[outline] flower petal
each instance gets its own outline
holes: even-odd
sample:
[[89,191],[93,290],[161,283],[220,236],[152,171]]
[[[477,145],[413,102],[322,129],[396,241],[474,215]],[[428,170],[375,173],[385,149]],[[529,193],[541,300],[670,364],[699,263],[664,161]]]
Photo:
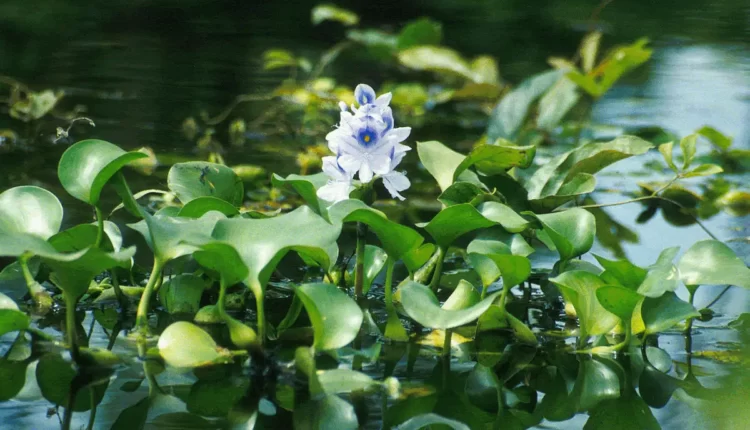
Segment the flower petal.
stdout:
[[351,183],[339,181],[330,181],[329,183],[318,189],[316,193],[319,198],[328,202],[334,203],[339,201],[348,199],[351,192],[354,188]]
[[393,93],[390,92],[383,94],[377,98],[374,102],[374,104],[378,107],[387,107],[389,104],[392,98],[392,94]]
[[322,158],[322,169],[325,174],[331,179],[335,181],[350,181],[354,174],[350,174],[340,166],[335,156],[327,156]]
[[356,101],[361,105],[369,104],[374,102],[376,94],[373,88],[368,85],[364,84],[359,84],[355,89],[354,94]]
[[410,186],[410,182],[406,176],[406,175],[400,172],[395,171],[383,176],[383,181],[384,185],[393,198],[397,198],[403,201],[405,198],[398,192],[408,189]]
[[363,183],[368,183],[372,180],[373,176],[373,172],[371,168],[369,163],[365,162],[364,162],[360,164],[359,173],[359,180]]

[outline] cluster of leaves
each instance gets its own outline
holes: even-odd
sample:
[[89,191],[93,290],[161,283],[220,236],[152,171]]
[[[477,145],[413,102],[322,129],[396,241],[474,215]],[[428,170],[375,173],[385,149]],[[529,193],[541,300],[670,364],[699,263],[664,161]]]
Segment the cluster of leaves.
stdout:
[[[258,421],[290,420],[296,428],[357,428],[362,414],[356,407],[366,395],[377,393],[397,399],[384,413],[386,425],[417,429],[434,422],[461,428],[507,423],[526,428],[547,420],[566,419],[580,411],[590,411],[589,428],[603,428],[613,415],[625,416],[635,410],[644,417],[643,429],[656,425],[646,406],[661,406],[668,401],[635,396],[636,383],[622,372],[621,358],[589,358],[582,354],[573,364],[563,348],[545,358],[512,289],[535,281],[553,301],[560,294],[575,310],[579,321],[577,353],[604,354],[626,349],[646,351],[637,365],[641,385],[667,380],[674,386],[697,387],[667,375],[662,350],[645,348],[647,338],[701,314],[674,294],[682,283],[693,293],[700,284],[730,284],[749,288],[750,270],[724,243],[715,240],[699,241],[675,262],[678,249],[666,249],[654,264],[644,269],[626,260],[611,261],[596,255],[599,266],[576,259],[591,250],[596,229],[594,214],[570,204],[576,197],[594,190],[596,172],[617,161],[646,152],[654,146],[638,137],[624,136],[608,142],[591,142],[559,156],[522,181],[513,172],[531,167],[537,148],[502,141],[477,146],[466,156],[438,142],[421,142],[416,146],[422,164],[440,186],[442,210],[415,229],[392,221],[383,213],[353,198],[327,207],[315,194],[324,181],[322,175],[274,177],[275,186],[296,192],[308,203],[286,214],[272,215],[241,209],[245,190],[241,178],[227,166],[205,162],[178,163],[169,170],[168,187],[178,200],[154,212],[140,205],[125,180],[123,167],[147,156],[98,140],[84,140],[70,147],[60,159],[58,174],[62,186],[72,196],[93,207],[98,220],[60,231],[64,212],[58,199],[46,190],[26,185],[0,193],[0,256],[18,258],[4,273],[19,272],[39,309],[53,304],[42,283],[59,291],[65,307],[67,340],[51,350],[37,349],[4,357],[1,368],[16,378],[3,391],[4,400],[24,396],[27,376],[46,400],[66,408],[62,427],[69,427],[73,413],[97,407],[118,364],[127,358],[87,347],[80,339],[76,311],[78,303],[116,296],[124,315],[133,296],[138,300],[134,334],[150,394],[123,412],[114,425],[140,428],[148,421],[188,419],[211,424],[200,415],[252,426]],[[389,369],[380,381],[360,371],[364,360],[376,360],[379,352],[362,347],[363,328],[401,346],[421,338],[421,326],[443,341],[439,376],[424,395],[405,395]],[[357,223],[359,244],[354,272],[356,298],[361,300],[384,270],[384,316],[381,326],[346,290],[349,268],[339,253],[340,240],[351,223]],[[264,310],[272,275],[289,253],[300,256],[306,276],[287,285],[292,298],[285,317],[274,326]],[[12,351],[40,341],[52,339],[34,326],[13,300],[3,294],[0,333],[20,332]],[[127,228],[140,234],[146,246],[139,246],[104,215],[101,198],[106,189],[117,193],[131,220]],[[470,373],[450,373],[451,342],[473,337],[477,346],[476,366]],[[255,299],[255,325],[231,315],[229,290],[247,288]],[[194,322],[182,321],[163,326],[155,348],[149,318],[155,298],[167,313],[189,312]],[[192,370],[199,380],[186,390],[160,387],[156,376],[167,367]],[[278,377],[279,362],[269,354],[290,343],[298,345],[287,359],[299,377],[291,384]],[[682,140],[683,168],[676,169],[677,179],[697,173],[715,173],[710,166],[688,170],[695,136]],[[133,282],[134,260],[152,255],[151,273],[143,288]],[[449,253],[462,255],[472,270],[449,276],[442,268]],[[543,246],[559,256],[551,271],[534,260]],[[166,400],[186,405],[188,412],[152,416]],[[100,309],[95,319],[118,335],[117,316]],[[353,355],[352,368],[330,368],[329,359],[340,360]],[[394,287],[395,268],[404,267],[409,275]],[[668,144],[659,148],[669,166],[674,166]],[[380,246],[364,243],[370,231]],[[352,404],[339,397],[347,392]],[[611,335],[622,332],[619,343]],[[70,351],[70,362],[60,353]],[[537,405],[537,393],[546,393]]]

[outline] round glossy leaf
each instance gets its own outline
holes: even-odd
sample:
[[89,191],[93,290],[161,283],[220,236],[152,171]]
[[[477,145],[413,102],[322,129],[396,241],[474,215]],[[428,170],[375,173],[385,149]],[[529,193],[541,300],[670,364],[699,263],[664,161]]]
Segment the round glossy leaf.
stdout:
[[[366,294],[370,289],[374,280],[383,269],[387,260],[388,256],[384,250],[374,245],[366,245],[364,259],[364,277],[363,290]],[[353,258],[350,263],[349,273],[353,282],[356,263]]]
[[0,378],[3,382],[0,385],[0,401],[6,401],[16,396],[24,386],[26,377],[26,368],[28,363],[25,361],[11,361],[4,358],[0,360]]
[[594,216],[589,212],[584,209],[574,208],[558,212],[540,215],[529,213],[527,214],[536,217],[542,225],[544,231],[553,242],[560,256],[560,260],[567,260],[585,253],[591,249],[596,231],[596,224]]
[[355,430],[359,428],[357,417],[353,405],[334,395],[328,395],[321,399],[309,400],[294,410],[293,421],[295,430],[313,430],[326,429],[349,430]]
[[488,257],[494,262],[501,274],[505,286],[512,287],[519,284],[527,279],[531,273],[531,263],[529,259],[523,256],[511,255],[505,255],[489,254]]
[[295,291],[304,305],[314,330],[314,340],[313,347],[319,350],[328,350],[341,348],[354,340],[364,319],[362,312],[356,302],[332,284],[320,283],[300,285]]
[[427,232],[433,237],[438,246],[446,248],[457,239],[461,236],[472,231],[493,226],[496,223],[485,218],[472,204],[459,204],[443,209],[428,223],[424,227]]
[[196,161],[176,164],[171,167],[168,176],[168,187],[180,200],[183,204],[187,204],[193,200],[202,197],[214,197],[225,201],[236,207],[241,205],[244,197],[244,185],[242,181],[232,169],[226,166],[207,162]]
[[750,288],[750,270],[745,264],[727,245],[715,240],[707,240],[698,242],[688,249],[678,263],[680,278],[686,285],[718,285],[725,284],[741,286],[745,288]]
[[219,212],[228,217],[239,215],[239,210],[232,204],[226,201],[216,197],[206,196],[202,196],[194,199],[185,204],[183,208],[179,212],[177,216],[189,218],[199,218],[210,211],[214,211]]
[[220,274],[223,278],[226,285],[230,286],[243,281],[248,277],[248,270],[236,249],[232,246],[221,242],[213,241],[200,245],[198,250],[193,253],[193,258],[204,267]]
[[600,304],[608,311],[616,315],[624,322],[630,322],[634,311],[639,302],[644,298],[641,295],[628,288],[611,285],[600,286],[596,291],[596,296]]
[[500,225],[506,230],[511,233],[519,233],[523,231],[528,227],[530,223],[509,207],[503,204],[496,202],[486,202],[479,205],[477,209],[485,218]]
[[[48,401],[56,405],[64,406],[68,404],[68,398],[71,385],[76,374],[72,364],[56,354],[46,354],[39,360],[36,370],[36,379],[42,394]],[[86,411],[91,408],[90,392],[93,390],[95,403],[98,404],[102,399],[106,390],[108,383],[104,383],[82,389],[77,392],[76,398],[74,403],[73,410],[77,412]]]
[[126,152],[117,146],[102,140],[91,139],[79,142],[71,146],[63,153],[58,166],[58,176],[63,187],[68,193],[80,200],[92,205],[98,204],[101,191],[108,181],[123,167],[134,160],[147,157],[147,154],[140,152]]
[[620,394],[620,383],[618,374],[607,365],[595,359],[588,357],[583,357],[579,367],[578,375],[571,395],[575,398],[577,398],[579,411],[589,410],[604,400],[617,398]]
[[14,331],[25,330],[30,325],[30,319],[26,314],[18,310],[10,309],[0,309],[0,336]]
[[491,368],[478,363],[469,374],[466,380],[465,391],[469,401],[474,405],[488,412],[495,413],[501,406],[500,390],[502,385]]
[[680,299],[672,292],[668,292],[657,298],[648,298],[644,300],[641,309],[642,318],[645,325],[646,334],[653,334],[663,331],[688,318],[700,317],[700,313],[690,304]]
[[214,362],[221,357],[217,344],[209,334],[197,326],[185,321],[181,321],[172,324],[163,331],[158,341],[158,348],[160,354],[167,364],[174,367],[183,368],[191,368]]
[[360,222],[366,224],[372,232],[376,234],[381,243],[382,247],[388,255],[397,260],[413,250],[421,246],[424,239],[419,233],[408,227],[391,221],[381,212],[371,208],[359,200],[350,199],[337,203],[329,208],[329,216],[332,223],[337,224],[345,222]]
[[590,336],[606,334],[617,325],[619,319],[603,307],[597,299],[596,291],[606,284],[598,275],[584,271],[570,271],[561,274],[554,278],[550,278],[551,282],[558,286],[565,300],[573,305],[580,321],[580,325],[583,336]]
[[200,307],[200,302],[206,285],[203,279],[193,274],[185,273],[171,278],[162,285],[159,290],[159,299],[162,305],[170,314],[177,313],[189,313],[193,314],[197,313]]
[[469,252],[466,257],[470,264],[479,275],[484,289],[499,279],[501,274],[500,271],[495,263],[492,259],[485,255],[473,252]]
[[47,239],[59,231],[62,221],[63,209],[58,199],[50,192],[38,187],[30,186],[22,186],[9,189],[0,194],[0,231],[4,231],[12,234],[21,233],[31,234],[42,238]]
[[[400,287],[393,300],[399,300],[406,314],[411,318],[423,326],[436,329],[447,329],[457,327],[471,322],[479,318],[491,305],[493,301],[500,293],[495,293],[476,303],[471,306],[464,308],[445,309],[441,308],[438,300],[432,292],[429,287],[410,281]],[[453,299],[450,303],[469,303],[473,300],[466,300],[457,296]],[[459,291],[460,295],[471,295],[464,288]]]
[[648,406],[631,388],[620,397],[616,399],[605,400],[589,412],[590,416],[585,425],[583,430],[630,430],[636,428],[643,430],[660,430],[661,427]]
[[186,402],[188,411],[195,414],[208,417],[224,417],[245,394],[249,386],[249,379],[233,378],[229,377],[216,380],[200,380],[192,385]]
[[250,272],[246,281],[255,294],[261,296],[273,270],[284,255],[291,250],[297,251],[327,270],[338,257],[338,247],[336,243],[342,225],[332,225],[305,205],[287,214],[265,219],[226,219],[218,222],[212,234],[213,238],[232,245],[238,252]]
[[126,268],[130,266],[132,258],[136,250],[134,246],[118,252],[109,253],[97,248],[89,248],[78,253],[42,256],[42,260],[53,270],[57,286],[63,290],[65,294],[75,297],[81,297],[87,290],[90,282],[96,275],[107,269],[118,267]]

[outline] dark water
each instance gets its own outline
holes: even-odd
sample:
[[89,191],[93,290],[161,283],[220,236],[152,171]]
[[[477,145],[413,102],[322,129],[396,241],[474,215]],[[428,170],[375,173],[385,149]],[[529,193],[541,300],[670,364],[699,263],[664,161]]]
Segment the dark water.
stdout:
[[[314,58],[344,37],[341,26],[330,22],[314,27],[308,20],[313,1],[280,2],[186,0],[114,1],[6,0],[0,4],[0,75],[10,76],[37,90],[54,87],[67,93],[59,107],[64,112],[83,104],[97,128],[74,127],[74,138],[99,137],[129,149],[150,145],[159,155],[196,156],[194,146],[179,130],[184,119],[204,112],[215,116],[239,94],[263,94],[275,88],[288,73],[263,71],[261,53],[270,47],[280,47]],[[605,31],[604,46],[628,42],[647,35],[656,49],[652,60],[625,78],[593,107],[592,121],[619,127],[659,125],[682,136],[708,124],[731,136],[736,147],[750,149],[750,6],[745,0],[701,1],[615,1],[600,12],[597,26]],[[588,19],[596,5],[590,1],[437,1],[337,2],[360,13],[363,27],[397,28],[412,19],[425,15],[443,23],[445,44],[469,56],[487,54],[497,57],[503,79],[513,83],[545,68],[548,56],[571,54],[591,24]],[[0,189],[21,184],[36,184],[55,191],[69,211],[68,220],[87,216],[71,198],[66,199],[56,180],[56,163],[66,145],[53,143],[56,128],[67,121],[49,118],[28,125],[11,119],[2,112],[0,127],[15,130],[24,144],[0,146]],[[675,228],[659,215],[643,225],[634,223],[642,207],[629,205],[608,209],[610,216],[638,233],[638,242],[623,244],[627,256],[636,264],[649,265],[663,248],[674,246],[685,248],[707,236],[697,225]],[[296,150],[315,141],[302,135],[297,139],[275,139],[259,135],[240,150],[227,148],[225,155],[236,162],[257,164],[284,175],[299,170],[283,150]],[[735,333],[722,327],[750,307],[750,293],[733,288],[714,307],[717,317],[694,332],[693,350],[716,349],[720,342],[737,341]],[[351,52],[345,52],[326,73],[351,86],[363,81],[374,85],[409,75],[394,67],[378,67]],[[55,427],[55,420],[43,418],[49,405],[43,401],[22,403],[0,402],[1,422],[28,429]],[[672,399],[666,408],[653,411],[664,428],[711,428],[687,403]],[[721,239],[750,236],[750,218],[721,213],[705,223]],[[142,394],[111,389],[99,409],[97,424],[107,429],[125,404],[133,404]],[[431,126],[415,128],[412,140],[472,141],[484,131],[480,128],[459,131]],[[685,361],[683,336],[675,332],[661,336],[660,343],[678,361]],[[250,121],[269,108],[266,102],[243,104],[234,114]],[[165,187],[164,170],[152,177],[134,177],[134,189]],[[727,371],[712,360],[696,359],[709,375],[702,380],[708,384]],[[600,175],[600,188],[620,188],[633,182],[632,177]],[[545,423],[546,428],[581,428],[588,416],[580,415],[565,423]],[[716,296],[717,289],[701,288],[695,300],[699,308]],[[91,345],[106,345],[107,338],[100,328],[95,328]],[[620,194],[597,195],[599,202],[622,200]],[[618,170],[640,171],[642,159]],[[611,256],[611,251],[596,244],[592,252]],[[729,178],[748,184],[750,176],[734,176]],[[78,414],[75,424],[85,425],[86,414]],[[114,350],[132,351],[132,346],[118,344]]]

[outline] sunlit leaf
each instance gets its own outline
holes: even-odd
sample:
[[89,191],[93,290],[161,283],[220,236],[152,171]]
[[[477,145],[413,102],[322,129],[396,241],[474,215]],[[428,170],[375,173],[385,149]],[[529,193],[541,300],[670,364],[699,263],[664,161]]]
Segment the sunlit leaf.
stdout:
[[58,199],[50,192],[38,187],[30,186],[22,186],[9,189],[0,194],[0,230],[10,233],[21,233],[32,234],[47,239],[59,231],[63,215],[63,209]]
[[232,204],[224,200],[214,197],[205,196],[201,197],[198,197],[185,204],[183,208],[179,212],[177,216],[189,218],[200,218],[208,212],[213,211],[219,212],[228,217],[234,216],[239,214],[239,210]]
[[275,188],[291,188],[304,199],[307,204],[317,213],[322,215],[326,213],[325,204],[319,200],[316,193],[318,189],[327,183],[328,177],[322,172],[317,174],[304,176],[293,174],[283,178],[275,174],[272,177],[272,182]]
[[665,143],[658,146],[658,149],[669,168],[675,172],[678,172],[677,166],[675,164],[673,160],[673,142],[669,142]]
[[605,309],[619,317],[623,321],[627,323],[631,321],[634,310],[643,297],[631,289],[625,287],[614,285],[606,285],[596,289],[596,296],[599,302]]
[[223,165],[198,161],[174,164],[170,169],[167,180],[169,189],[179,198],[182,203],[186,204],[200,197],[214,197],[225,201],[236,207],[241,205],[244,197],[244,185],[242,181],[232,169]]
[[331,394],[348,393],[354,391],[367,390],[371,388],[381,386],[380,382],[376,381],[366,374],[349,369],[339,368],[318,372],[318,378],[322,391],[326,394]]
[[568,79],[563,77],[548,91],[542,97],[539,102],[537,121],[537,126],[544,130],[551,131],[558,126],[560,122],[565,116],[577,103],[580,98],[580,95],[577,90],[577,85]]
[[99,203],[100,194],[105,185],[118,171],[131,162],[148,156],[141,152],[126,152],[117,146],[102,140],[91,139],[78,142],[67,149],[61,157],[58,167],[58,176],[63,187],[67,192],[78,199],[95,206]]
[[724,243],[714,240],[706,240],[695,243],[680,259],[678,265],[680,279],[687,285],[721,285],[725,284],[741,286],[745,288],[750,288],[750,270],[740,258]]
[[651,56],[652,50],[646,47],[649,41],[645,38],[642,38],[630,45],[617,47],[611,50],[609,54],[594,68],[585,75],[576,70],[570,71],[566,76],[577,84],[591,95],[595,97],[600,97],[623,75],[648,60]]
[[618,323],[618,318],[603,307],[597,299],[597,290],[605,285],[604,281],[597,275],[584,271],[567,271],[549,280],[558,286],[565,300],[573,305],[580,322],[582,336],[592,336],[606,334]]
[[493,300],[499,296],[500,292],[489,295],[484,299],[472,305],[468,305],[474,301],[471,297],[477,294],[473,287],[463,288],[457,288],[446,303],[450,309],[441,308],[438,300],[428,287],[414,282],[409,281],[401,286],[394,297],[395,301],[400,301],[401,305],[408,316],[425,327],[437,329],[447,329],[457,327],[474,321],[491,306]]
[[572,208],[563,211],[540,215],[529,213],[527,214],[536,218],[542,225],[544,231],[554,243],[561,260],[567,260],[585,253],[591,249],[596,231],[596,225],[594,216],[589,212],[584,209]]
[[727,150],[732,144],[732,138],[723,134],[719,131],[712,127],[708,126],[704,126],[697,130],[696,133],[708,139],[713,145],[722,150]]
[[[181,368],[192,368],[212,363],[222,357],[218,346],[208,333],[197,326],[188,322],[181,321],[172,324],[163,331],[158,341],[158,348],[160,354],[167,364],[174,367]],[[184,347],[187,345],[191,346],[188,348]]]
[[593,69],[598,51],[602,34],[600,31],[593,31],[585,35],[582,41],[579,49],[579,53],[581,57],[581,62],[584,72],[588,73]]
[[663,331],[688,318],[695,317],[699,317],[700,313],[690,304],[681,300],[672,292],[668,292],[657,298],[649,298],[645,299],[641,307],[641,314],[645,327],[645,334],[654,334]]
[[117,267],[128,268],[131,264],[131,260],[136,250],[134,246],[118,252],[109,253],[97,248],[89,248],[79,253],[41,256],[44,263],[53,270],[56,285],[61,289],[71,298],[78,298],[86,292],[89,284],[96,275],[107,269]]
[[399,60],[402,65],[411,69],[421,71],[427,71],[447,74],[461,77],[471,81],[475,80],[475,75],[466,61],[459,53],[447,47],[435,46],[416,46],[400,51],[397,55]]
[[315,335],[313,346],[319,350],[328,350],[340,348],[352,342],[358,333],[363,320],[363,314],[356,302],[332,284],[317,283],[315,284],[305,284],[298,287],[295,291],[302,302],[312,323]]
[[680,148],[682,153],[683,159],[683,164],[682,169],[685,170],[690,166],[696,153],[697,134],[691,134],[681,139],[680,144]]
[[684,178],[699,177],[713,175],[724,172],[723,168],[717,165],[713,164],[703,164],[683,173],[682,176]]
[[356,25],[359,21],[359,16],[355,13],[349,10],[345,9],[329,4],[322,4],[314,7],[311,12],[311,21],[313,25],[317,25],[325,21],[336,21],[348,26]]

